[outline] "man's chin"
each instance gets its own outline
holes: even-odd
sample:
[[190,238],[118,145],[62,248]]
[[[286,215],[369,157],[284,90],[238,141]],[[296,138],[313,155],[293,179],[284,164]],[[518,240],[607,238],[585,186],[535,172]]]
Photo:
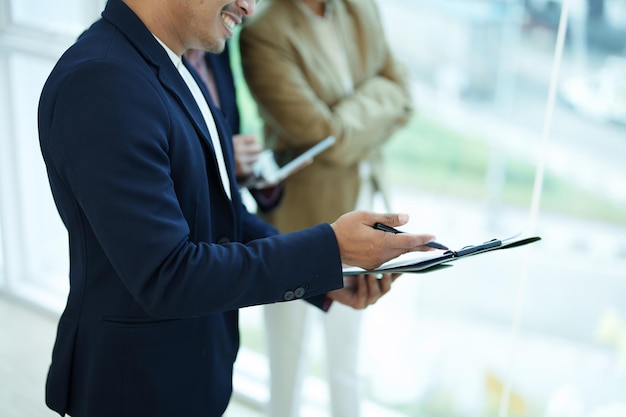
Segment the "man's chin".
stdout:
[[226,40],[222,40],[220,41],[216,41],[211,44],[207,46],[206,51],[210,53],[218,54],[224,51],[225,47]]
[[223,45],[221,48],[209,49],[206,51],[209,53],[215,54],[219,54],[223,52],[225,49]]

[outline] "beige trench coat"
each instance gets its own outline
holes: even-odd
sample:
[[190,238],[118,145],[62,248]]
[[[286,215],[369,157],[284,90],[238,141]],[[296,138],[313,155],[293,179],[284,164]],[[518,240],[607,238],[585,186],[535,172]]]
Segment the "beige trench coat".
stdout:
[[348,63],[354,86],[353,94],[346,96],[341,78],[334,69],[322,45],[318,41],[305,14],[297,6],[293,0],[268,0],[241,30],[240,43],[244,76],[259,107],[259,112],[263,120],[266,146],[278,149],[310,146],[330,135],[337,137],[337,143],[331,148],[315,158],[314,162],[286,180],[285,194],[280,205],[265,217],[282,232],[291,232],[323,222],[331,222],[344,213],[355,209],[360,186],[358,166],[360,161],[367,160],[372,167],[372,181],[375,188],[384,191],[381,155],[381,147],[398,127],[406,123],[412,114],[412,100],[403,70],[394,59],[385,38],[376,3],[370,0],[336,0],[333,13],[345,41]]

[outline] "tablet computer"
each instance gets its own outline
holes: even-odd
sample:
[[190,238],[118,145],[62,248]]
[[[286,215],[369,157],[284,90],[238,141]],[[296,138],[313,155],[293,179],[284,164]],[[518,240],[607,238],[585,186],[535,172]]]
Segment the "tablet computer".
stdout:
[[277,184],[299,169],[305,164],[319,154],[333,145],[336,141],[335,136],[330,136],[307,148],[294,150],[290,148],[274,151],[270,149],[266,149],[260,154],[258,159],[253,168],[254,172],[251,178],[244,181],[243,186],[249,188],[263,188]]

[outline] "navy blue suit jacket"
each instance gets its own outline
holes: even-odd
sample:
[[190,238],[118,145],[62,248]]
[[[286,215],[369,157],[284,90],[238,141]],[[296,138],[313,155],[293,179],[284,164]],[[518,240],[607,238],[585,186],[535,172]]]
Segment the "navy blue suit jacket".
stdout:
[[[39,110],[40,143],[56,205],[70,237],[70,293],[59,326],[46,388],[47,405],[62,415],[97,417],[221,416],[231,395],[232,369],[238,347],[237,308],[303,297],[320,304],[326,292],[342,286],[341,262],[335,236],[328,223],[291,234],[277,235],[275,230],[245,210],[235,185],[231,142],[222,117],[216,117],[220,138],[211,138],[196,102],[165,51],[141,21],[121,0],[109,0],[102,17],[62,56],[43,88]],[[221,140],[230,179],[232,201],[223,190],[211,140]]]

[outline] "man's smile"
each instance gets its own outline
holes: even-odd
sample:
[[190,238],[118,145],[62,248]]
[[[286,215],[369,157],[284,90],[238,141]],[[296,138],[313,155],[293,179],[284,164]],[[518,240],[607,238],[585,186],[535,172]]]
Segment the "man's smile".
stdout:
[[222,20],[227,29],[232,33],[233,32],[235,27],[240,21],[240,19],[238,19],[226,13],[222,12],[221,15]]

